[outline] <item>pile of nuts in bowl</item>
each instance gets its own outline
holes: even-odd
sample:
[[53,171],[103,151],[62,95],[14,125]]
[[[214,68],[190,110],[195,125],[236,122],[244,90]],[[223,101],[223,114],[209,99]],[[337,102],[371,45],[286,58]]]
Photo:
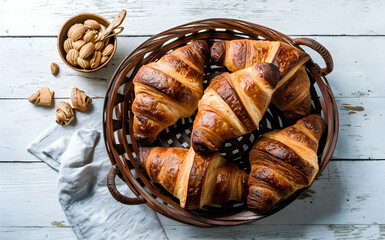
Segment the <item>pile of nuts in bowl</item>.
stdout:
[[67,53],[66,58],[67,62],[73,66],[79,66],[84,69],[94,69],[96,68],[108,60],[109,56],[113,53],[114,46],[111,42],[109,45],[109,38],[105,38],[103,31],[105,27],[97,22],[97,20],[89,19],[85,21],[84,20],[84,24],[80,23],[75,24],[71,26],[67,33],[67,38],[64,42],[63,46],[66,53]]

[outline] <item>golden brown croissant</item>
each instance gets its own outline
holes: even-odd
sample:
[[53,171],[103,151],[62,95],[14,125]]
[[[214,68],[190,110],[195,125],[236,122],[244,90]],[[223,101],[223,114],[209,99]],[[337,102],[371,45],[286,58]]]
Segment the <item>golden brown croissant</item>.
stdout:
[[229,163],[217,152],[211,155],[202,156],[195,153],[192,148],[188,149],[180,148],[164,148],[160,147],[146,148],[141,147],[139,151],[139,164],[144,172],[147,174],[152,182],[161,184],[166,190],[179,199],[181,207],[189,209],[195,209],[200,208],[204,205],[220,204],[231,200],[242,201],[246,201],[246,198],[248,189],[247,184],[248,174],[240,169],[236,165]]
[[251,170],[248,182],[249,186],[249,193],[247,199],[247,204],[250,209],[260,213],[264,213],[268,211],[281,199],[287,197],[297,190],[301,188],[309,186],[313,181],[319,169],[317,153],[318,143],[325,129],[325,121],[319,116],[313,114],[301,119],[295,124],[282,130],[275,130],[261,136],[255,143],[249,155]]
[[197,104],[203,93],[203,85],[204,67],[208,59],[209,50],[206,42],[202,40],[197,40],[188,45],[181,47],[162,57],[159,61],[150,63],[141,67],[133,80],[135,87],[135,99],[132,105],[132,110],[134,114],[133,131],[135,139],[142,144],[148,144],[154,141],[158,133],[167,127],[172,125],[180,118],[191,116],[197,108]]
[[298,70],[279,87],[274,91],[271,102],[276,106],[283,112],[286,119],[289,124],[293,124],[299,119],[310,114],[311,106],[310,81],[306,72],[305,66],[303,64]]
[[271,99],[274,90],[280,78],[278,69],[275,65],[268,63],[262,63],[243,70],[238,71],[231,74],[227,73],[223,73],[212,80],[209,86],[205,91],[203,98],[198,102],[198,113],[193,124],[192,139],[192,145],[195,151],[201,154],[217,150],[224,140],[237,137],[250,132],[258,128],[259,123],[267,109]]
[[310,81],[303,65],[310,58],[305,52],[301,51],[296,48],[284,43],[276,41],[246,40],[233,40],[231,41],[221,41],[214,43],[211,49],[211,59],[218,64],[226,66],[229,70],[233,72],[244,69],[259,63],[266,62],[275,64],[280,70],[281,79],[273,96],[272,101],[279,109],[283,111],[285,117],[289,123],[293,123],[300,118],[309,114],[311,109],[310,86]]

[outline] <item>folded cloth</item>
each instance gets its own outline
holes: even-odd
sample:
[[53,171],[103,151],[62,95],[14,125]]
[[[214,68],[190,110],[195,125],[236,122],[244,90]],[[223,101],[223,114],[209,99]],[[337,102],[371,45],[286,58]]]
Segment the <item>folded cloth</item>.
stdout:
[[[48,129],[26,149],[59,172],[58,194],[59,201],[68,220],[78,239],[167,239],[162,227],[154,211],[145,205],[127,206],[116,201],[110,194],[106,185],[106,178],[111,165],[100,134],[102,126],[101,120],[102,112],[102,104],[93,104],[101,107],[85,113],[76,112],[76,123],[63,127],[56,124]],[[117,178],[116,183],[119,190],[126,196],[134,197],[134,195],[123,181]]]

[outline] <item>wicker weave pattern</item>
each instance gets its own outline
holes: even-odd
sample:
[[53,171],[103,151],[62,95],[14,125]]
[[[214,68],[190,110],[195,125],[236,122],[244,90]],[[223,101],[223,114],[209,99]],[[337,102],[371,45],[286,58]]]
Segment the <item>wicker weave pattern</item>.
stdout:
[[[155,61],[168,52],[193,40],[202,39],[207,40],[209,44],[217,40],[228,40],[244,38],[281,41],[293,45],[294,40],[283,34],[271,29],[258,25],[238,20],[224,19],[208,19],[190,23],[173,28],[154,36],[143,43],[122,62],[111,80],[105,99],[103,121],[105,143],[112,165],[117,167],[119,171],[111,171],[114,177],[117,173],[138,197],[138,199],[126,199],[119,194],[115,188],[111,187],[111,193],[117,200],[127,204],[139,204],[144,202],[150,207],[164,215],[179,221],[200,226],[225,225],[235,225],[248,222],[268,216],[280,210],[298,197],[305,189],[299,190],[286,199],[277,203],[271,211],[265,215],[258,215],[252,212],[248,211],[245,203],[228,203],[217,206],[206,206],[200,210],[188,211],[179,207],[179,201],[160,186],[152,183],[141,173],[135,158],[138,152],[138,147],[132,136],[132,121],[133,115],[130,110],[134,97],[134,91],[132,80],[139,68],[148,62]],[[327,132],[320,142],[319,152],[320,174],[328,163],[335,148],[338,132],[338,114],[334,97],[329,85],[320,68],[311,60],[306,63],[307,72],[311,81],[312,113],[321,113],[328,125]],[[231,139],[225,142],[220,150],[221,154],[229,161],[238,164],[242,169],[249,171],[248,153],[252,146],[256,137],[275,128],[282,128],[287,126],[282,114],[275,106],[271,105],[261,122],[259,130],[235,139]],[[159,134],[158,138],[154,145],[168,147],[190,147],[190,137],[194,116],[187,118],[181,119],[175,124]],[[313,47],[322,53],[327,66],[322,71],[325,75],[332,70],[333,64],[330,54],[323,46],[312,40]],[[212,78],[227,69],[210,64],[205,70],[206,75],[204,84],[205,88]],[[306,44],[307,41],[302,39],[298,44]]]

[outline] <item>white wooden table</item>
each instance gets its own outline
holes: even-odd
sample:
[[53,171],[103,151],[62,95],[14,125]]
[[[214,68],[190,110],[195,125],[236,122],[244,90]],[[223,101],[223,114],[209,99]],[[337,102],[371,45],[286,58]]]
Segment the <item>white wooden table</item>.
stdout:
[[[162,224],[169,239],[272,239],[276,238],[333,239],[385,239],[385,142],[382,138],[385,134],[385,1],[345,1],[341,0],[315,1],[265,1],[245,0],[214,1],[204,0],[163,1],[157,0],[141,1],[80,1],[38,0],[34,1],[0,0],[0,239],[74,239],[75,237],[57,200],[57,173],[26,151],[24,147],[55,121],[55,109],[38,107],[31,104],[26,99],[41,86],[46,86],[55,91],[56,102],[69,97],[71,87],[77,86],[94,97],[94,104],[100,106],[104,101],[97,96],[104,96],[111,76],[121,61],[142,42],[153,34],[177,25],[204,18],[221,17],[237,18],[267,26],[292,36],[305,36],[313,38],[326,46],[334,57],[335,69],[328,77],[336,98],[340,115],[340,132],[338,144],[332,160],[322,175],[307,192],[292,204],[273,216],[253,223],[234,227],[198,228],[160,217]],[[60,60],[56,47],[56,37],[61,26],[72,15],[83,12],[97,13],[110,19],[124,7],[128,13],[123,25],[126,30],[119,36],[117,52],[107,67],[97,73],[83,74],[72,70]],[[60,67],[60,74],[54,78],[48,69],[51,62],[57,62]],[[309,50],[315,61],[323,65],[321,58]]]

